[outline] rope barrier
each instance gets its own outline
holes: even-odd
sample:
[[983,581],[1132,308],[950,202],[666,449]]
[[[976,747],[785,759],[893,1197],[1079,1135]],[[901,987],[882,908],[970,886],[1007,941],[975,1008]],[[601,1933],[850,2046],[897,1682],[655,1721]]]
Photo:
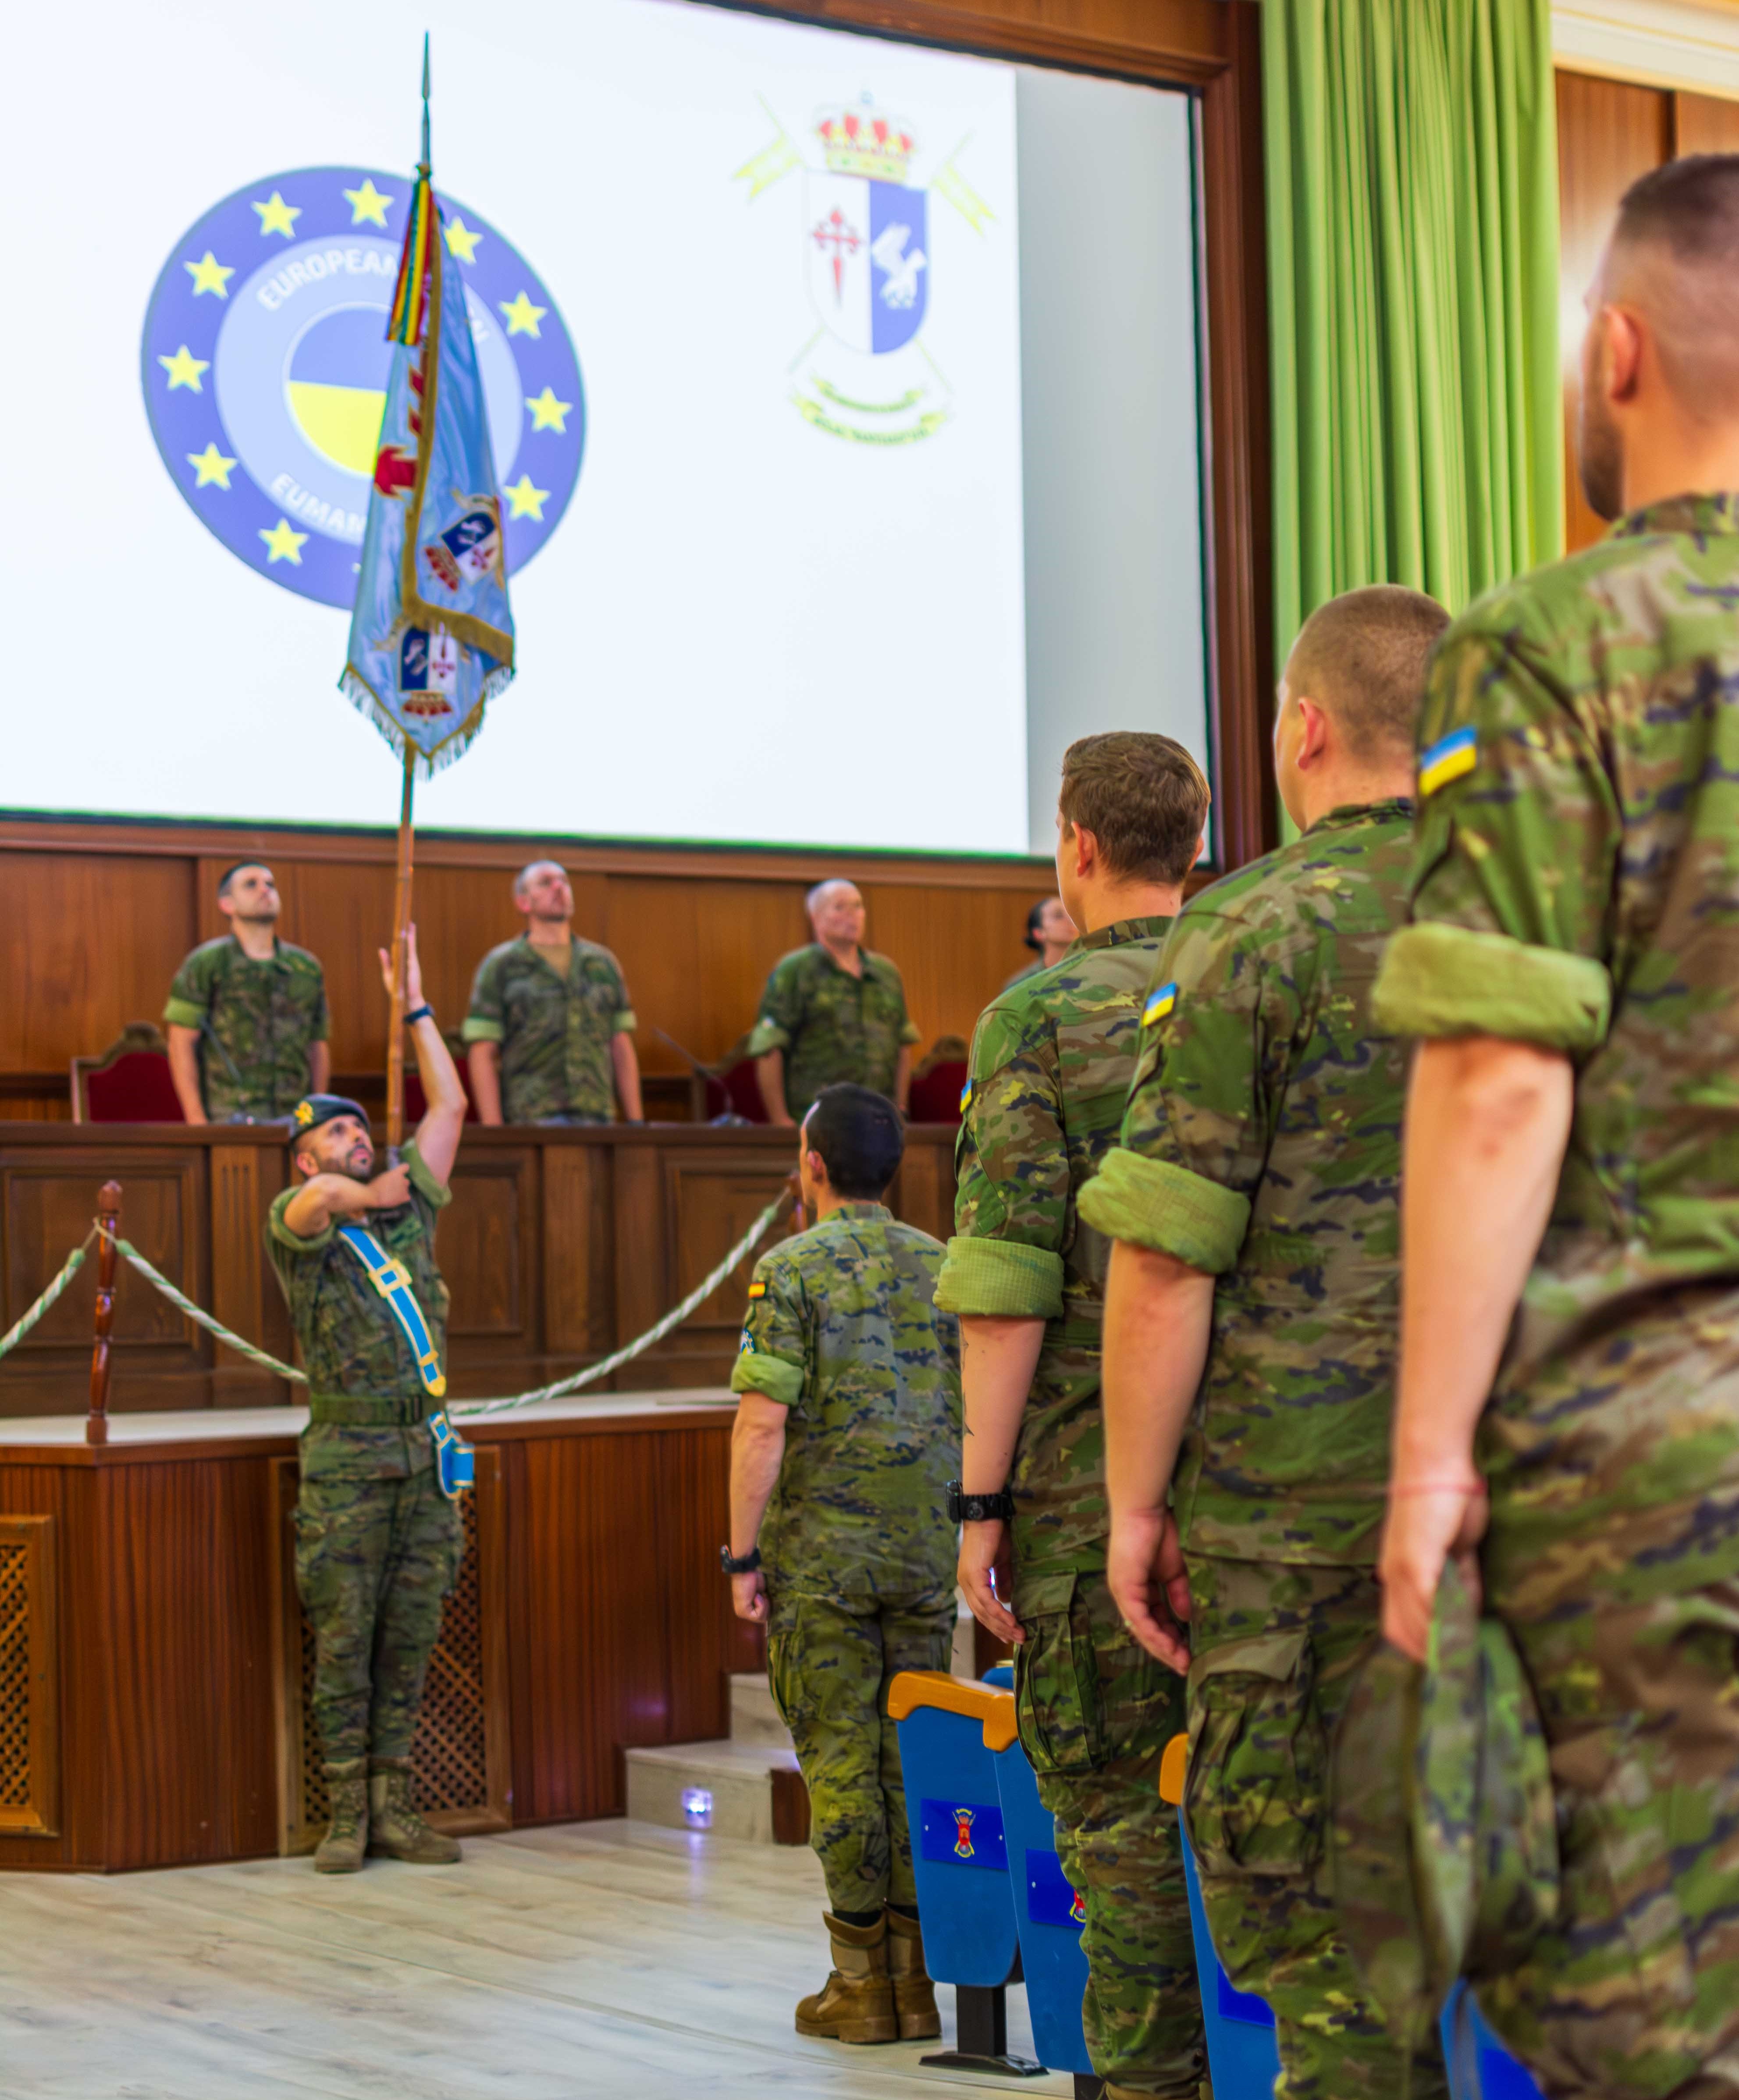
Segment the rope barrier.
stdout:
[[3,1357],[27,1335],[60,1297],[85,1260],[86,1251],[98,1233],[95,1226],[82,1244],[71,1251],[60,1272],[38,1298],[0,1339],[0,1357]]
[[[461,1419],[492,1415],[565,1396],[606,1377],[647,1350],[675,1329],[716,1290],[762,1239],[788,1198],[782,1193],[766,1207],[743,1237],[691,1292],[638,1339],[583,1370],[549,1385],[516,1395],[451,1405],[448,1416]],[[0,1343],[1,1357],[43,1315],[70,1282],[93,1238],[112,1238],[117,1251],[181,1312],[247,1360],[295,1384],[307,1385],[307,1374],[276,1359],[229,1329],[185,1295],[126,1238],[111,1235],[99,1222],[46,1291]]]

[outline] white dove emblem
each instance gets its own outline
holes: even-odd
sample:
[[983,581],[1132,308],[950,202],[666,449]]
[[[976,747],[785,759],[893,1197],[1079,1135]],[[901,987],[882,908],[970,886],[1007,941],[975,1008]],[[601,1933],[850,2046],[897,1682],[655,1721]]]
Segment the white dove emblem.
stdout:
[[927,266],[927,258],[922,249],[915,249],[908,254],[906,251],[911,229],[905,224],[890,223],[880,233],[869,249],[872,261],[885,275],[880,294],[891,309],[911,308],[917,298],[919,271]]

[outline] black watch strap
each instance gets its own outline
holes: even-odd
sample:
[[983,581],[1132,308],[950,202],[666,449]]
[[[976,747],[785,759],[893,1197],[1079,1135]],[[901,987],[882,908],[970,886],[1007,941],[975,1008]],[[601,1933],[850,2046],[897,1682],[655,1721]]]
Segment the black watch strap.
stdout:
[[1013,1496],[1006,1487],[993,1494],[968,1494],[962,1492],[961,1483],[957,1480],[947,1483],[947,1512],[949,1522],[1010,1521],[1014,1515]]
[[720,1548],[720,1564],[723,1573],[730,1577],[756,1572],[761,1568],[762,1564],[758,1546],[753,1547],[746,1555],[733,1557],[727,1542]]
[[426,1002],[415,1008],[404,1013],[403,1018],[404,1025],[412,1026],[425,1018],[433,1018],[434,1010],[431,1004]]

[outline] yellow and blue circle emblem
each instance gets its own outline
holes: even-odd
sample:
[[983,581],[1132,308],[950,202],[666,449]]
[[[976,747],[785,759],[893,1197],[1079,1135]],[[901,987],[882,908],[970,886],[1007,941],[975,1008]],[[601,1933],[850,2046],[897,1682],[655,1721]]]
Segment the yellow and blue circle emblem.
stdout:
[[[381,170],[322,166],[271,175],[235,192],[198,220],[177,245],[153,288],[141,344],[141,382],[157,448],[184,500],[223,545],[259,572],[296,593],[346,610],[352,605],[391,351],[385,334],[413,183]],[[443,194],[448,263],[461,269],[486,401],[503,515],[507,571],[514,574],[539,552],[564,514],[577,483],[585,439],[585,405],[577,356],[551,293],[520,254],[489,222]]]

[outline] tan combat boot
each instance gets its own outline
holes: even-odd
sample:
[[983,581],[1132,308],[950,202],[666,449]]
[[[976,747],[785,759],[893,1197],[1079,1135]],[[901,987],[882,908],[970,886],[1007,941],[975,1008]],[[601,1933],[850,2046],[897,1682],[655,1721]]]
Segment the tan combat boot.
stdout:
[[369,1793],[366,1762],[360,1758],[324,1767],[330,1806],[328,1830],[316,1848],[314,1858],[315,1870],[327,1873],[354,1873],[363,1868],[369,1834]]
[[433,1830],[414,1806],[412,1796],[412,1769],[409,1759],[374,1759],[371,1766],[368,1851],[413,1864],[453,1864],[461,1858],[458,1841]]
[[899,2040],[927,2040],[940,2037],[942,2028],[932,1982],[925,1967],[920,1923],[889,1908],[885,1912],[888,1966],[893,1988]]
[[866,1927],[855,1927],[823,1912],[831,1941],[834,1967],[820,1993],[801,2000],[795,2015],[797,2032],[854,2044],[874,2044],[894,2041],[900,2033],[888,1968],[885,1919]]

